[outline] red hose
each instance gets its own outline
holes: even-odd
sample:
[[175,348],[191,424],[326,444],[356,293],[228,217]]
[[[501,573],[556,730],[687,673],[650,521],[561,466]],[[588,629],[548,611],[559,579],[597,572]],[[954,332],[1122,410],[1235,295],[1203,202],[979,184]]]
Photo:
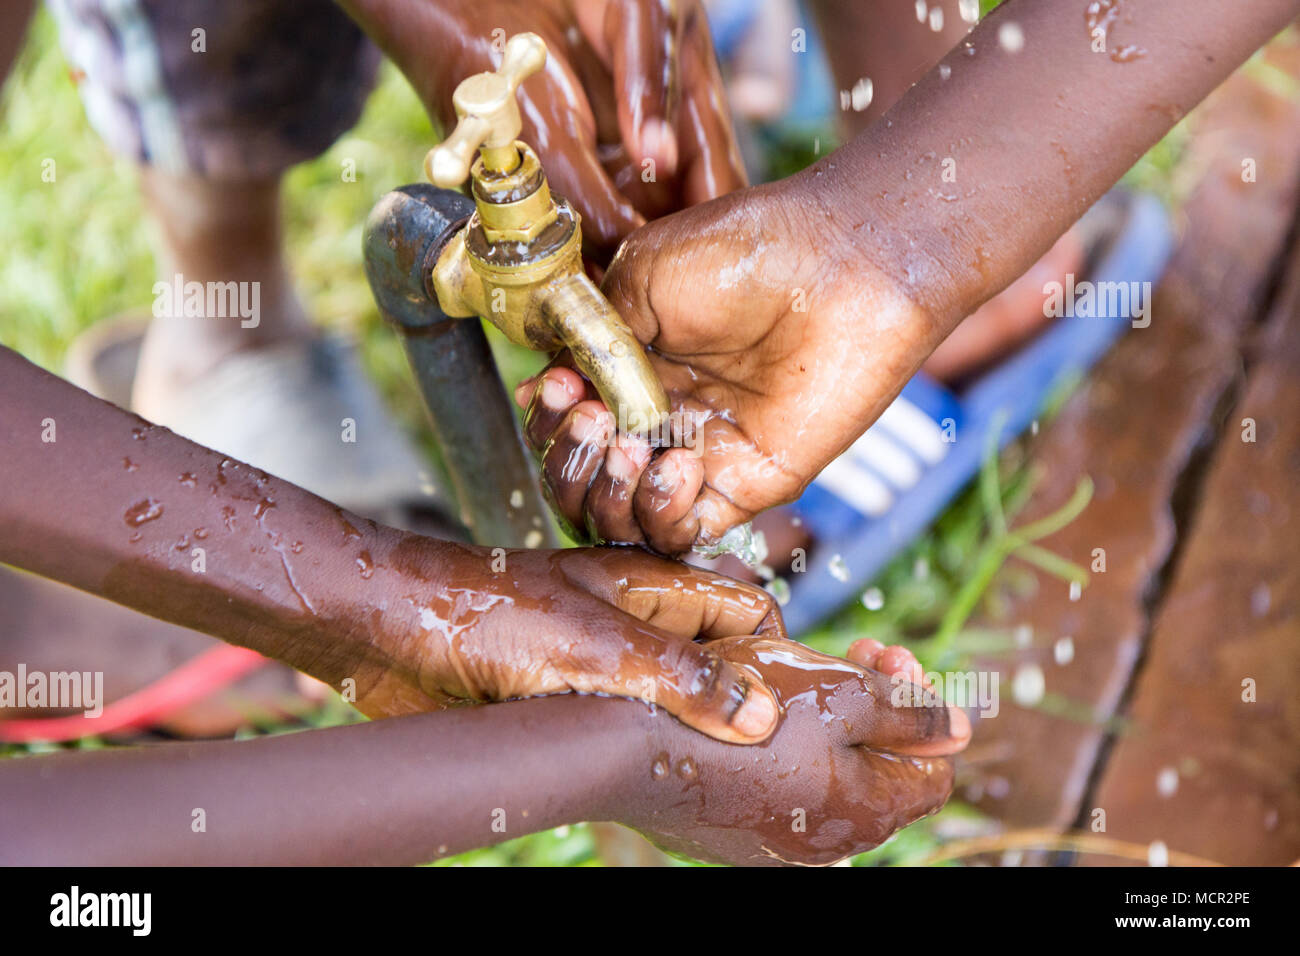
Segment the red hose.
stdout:
[[156,724],[168,714],[228,686],[268,661],[261,654],[242,647],[222,644],[206,651],[141,689],[105,706],[98,718],[82,715],[14,720],[0,723],[0,743],[63,742]]

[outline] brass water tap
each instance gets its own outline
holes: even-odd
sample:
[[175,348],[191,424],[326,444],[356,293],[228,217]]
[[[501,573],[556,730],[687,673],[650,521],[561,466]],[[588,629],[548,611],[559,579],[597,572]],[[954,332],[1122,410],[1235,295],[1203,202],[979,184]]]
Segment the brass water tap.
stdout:
[[547,52],[542,38],[525,32],[509,39],[500,70],[473,75],[460,83],[452,97],[458,124],[444,142],[430,151],[424,166],[433,185],[454,190],[470,177],[476,212],[445,244],[432,268],[432,287],[445,314],[455,317],[481,316],[496,325],[511,341],[535,350],[552,351],[566,346],[625,432],[645,434],[659,428],[670,411],[667,397],[638,339],[582,268],[580,216],[566,200],[550,192],[546,176],[533,149],[518,139],[522,124],[515,93],[521,82],[544,66]]

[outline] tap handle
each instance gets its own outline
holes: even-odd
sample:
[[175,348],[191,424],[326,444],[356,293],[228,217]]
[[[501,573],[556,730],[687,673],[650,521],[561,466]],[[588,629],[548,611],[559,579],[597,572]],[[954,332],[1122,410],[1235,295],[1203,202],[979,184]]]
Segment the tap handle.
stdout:
[[507,42],[502,63],[497,71],[480,73],[461,81],[453,95],[453,103],[458,119],[456,127],[444,141],[428,153],[425,162],[426,173],[433,184],[442,188],[457,188],[469,175],[476,149],[482,149],[485,165],[499,172],[510,172],[519,162],[518,154],[513,145],[523,127],[515,92],[523,80],[542,69],[546,61],[547,47],[541,37],[533,33],[522,33],[514,36]]

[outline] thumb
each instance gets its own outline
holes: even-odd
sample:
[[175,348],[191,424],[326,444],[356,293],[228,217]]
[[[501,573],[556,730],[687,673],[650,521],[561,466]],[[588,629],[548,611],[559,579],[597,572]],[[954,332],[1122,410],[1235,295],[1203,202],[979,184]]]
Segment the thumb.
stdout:
[[723,742],[742,744],[760,743],[771,735],[779,720],[779,708],[771,691],[749,671],[728,662],[707,646],[672,636],[627,617],[627,627],[616,630],[589,631],[588,636],[570,645],[565,680],[574,691],[634,698],[662,708],[691,728]]

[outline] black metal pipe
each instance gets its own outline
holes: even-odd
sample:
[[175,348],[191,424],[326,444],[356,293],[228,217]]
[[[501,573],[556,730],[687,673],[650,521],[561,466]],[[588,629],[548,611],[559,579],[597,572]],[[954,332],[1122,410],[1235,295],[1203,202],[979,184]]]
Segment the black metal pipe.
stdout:
[[476,543],[512,547],[536,547],[555,544],[551,526],[509,399],[493,360],[480,319],[454,319],[443,313],[426,281],[438,253],[474,211],[473,201],[460,193],[420,184],[401,187],[381,198],[368,216],[363,241],[366,273],[381,314],[399,332],[426,406],[448,484],[460,510],[460,517]]

